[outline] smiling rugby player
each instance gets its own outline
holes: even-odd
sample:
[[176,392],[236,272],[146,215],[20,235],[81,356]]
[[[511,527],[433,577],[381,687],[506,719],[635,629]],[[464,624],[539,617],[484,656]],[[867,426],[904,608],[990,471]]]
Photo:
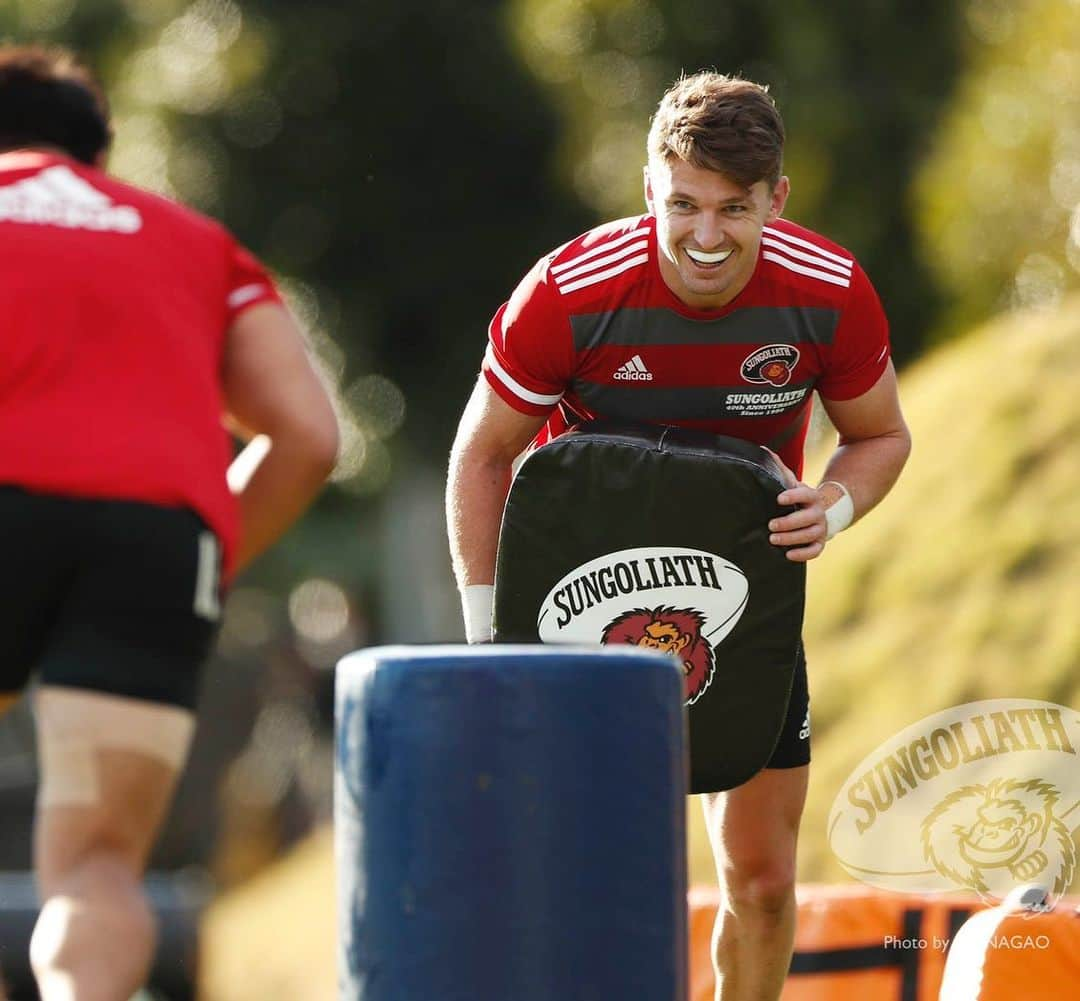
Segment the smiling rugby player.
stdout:
[[[481,376],[465,410],[451,456],[447,500],[449,536],[470,642],[490,640],[492,596],[500,521],[517,455],[586,420],[606,418],[701,429],[753,442],[776,452],[785,465],[788,487],[777,500],[798,510],[769,520],[770,541],[800,563],[817,558],[830,538],[876,505],[896,481],[910,451],[910,437],[900,409],[885,316],[870,281],[848,250],[782,217],[791,185],[781,169],[785,129],[768,89],[748,80],[705,72],[679,80],[663,97],[651,125],[644,179],[646,214],[601,225],[540,258],[492,320]],[[714,938],[718,997],[726,1001],[774,1001],[789,967],[795,924],[795,848],[808,779],[810,729],[805,660],[800,651],[784,731],[767,767],[741,786],[704,796],[707,822],[724,895]],[[840,435],[821,484],[815,487],[799,481],[814,390]]]

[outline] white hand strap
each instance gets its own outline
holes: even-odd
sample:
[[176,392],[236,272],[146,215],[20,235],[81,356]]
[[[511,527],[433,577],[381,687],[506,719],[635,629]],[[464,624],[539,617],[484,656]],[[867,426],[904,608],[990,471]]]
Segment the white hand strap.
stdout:
[[827,531],[826,540],[830,540],[840,532],[849,527],[853,520],[854,514],[854,507],[852,499],[846,487],[838,481],[830,480],[819,484],[819,490],[827,485],[837,488],[841,494],[825,511]]
[[463,588],[461,593],[466,639],[467,643],[472,644],[490,642],[493,637],[492,621],[494,585],[468,585]]

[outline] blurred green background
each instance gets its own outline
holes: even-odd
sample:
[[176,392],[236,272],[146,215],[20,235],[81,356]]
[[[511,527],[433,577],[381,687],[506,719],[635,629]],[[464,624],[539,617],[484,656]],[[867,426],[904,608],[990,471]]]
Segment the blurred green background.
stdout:
[[[488,319],[539,255],[602,219],[642,212],[640,168],[649,116],[660,94],[679,73],[710,66],[769,83],[788,124],[789,218],[822,231],[860,257],[888,311],[916,453],[899,487],[867,522],[841,538],[811,570],[807,632],[817,764],[801,847],[800,879],[842,879],[824,843],[825,813],[845,774],[883,738],[935,710],[970,699],[1015,696],[1080,705],[1080,398],[1080,2],[1076,0],[728,0],[399,0],[394,4],[245,0],[4,0],[0,37],[71,44],[98,70],[112,98],[117,134],[111,172],[218,216],[275,271],[335,394],[345,433],[342,460],[331,487],[302,525],[237,583],[207,682],[199,740],[156,865],[199,865],[222,894],[208,921],[207,999],[333,997],[332,891],[325,833],[331,790],[332,664],[361,644],[461,639],[440,496],[452,433],[481,361]],[[0,869],[26,866],[25,813],[34,781],[28,720],[18,717],[0,732]],[[302,907],[306,930],[253,971],[247,957]],[[696,809],[692,806],[691,879],[713,879]],[[829,429],[817,422],[817,450],[827,448]]]

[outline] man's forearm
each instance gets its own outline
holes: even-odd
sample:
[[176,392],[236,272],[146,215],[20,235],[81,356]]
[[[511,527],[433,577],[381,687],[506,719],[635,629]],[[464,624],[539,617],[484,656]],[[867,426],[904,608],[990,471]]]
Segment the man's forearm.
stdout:
[[515,460],[544,423],[545,417],[520,414],[503,401],[480,376],[463,414],[450,456],[446,497],[448,535],[454,573],[461,594],[467,640],[472,643],[490,640],[492,635],[492,602],[499,532]]
[[911,443],[910,434],[904,429],[876,437],[841,443],[831,457],[822,476],[822,481],[835,481],[843,484],[851,496],[854,506],[854,520],[858,519],[879,503],[894,485],[910,453]]
[[466,640],[470,643],[491,641],[492,636],[493,586],[500,524],[511,477],[511,466],[497,460],[479,461],[467,451],[452,453],[447,488],[447,519],[453,567],[461,597]]
[[328,431],[318,437],[281,437],[271,440],[266,435],[254,439],[236,459],[229,471],[230,487],[237,498],[240,511],[240,537],[235,568],[241,570],[279,538],[300,516],[316,497],[334,466],[338,439]]
[[474,585],[488,585],[493,584],[500,525],[512,474],[511,465],[501,461],[482,461],[467,453],[451,455],[446,499],[448,532],[454,573],[459,589]]

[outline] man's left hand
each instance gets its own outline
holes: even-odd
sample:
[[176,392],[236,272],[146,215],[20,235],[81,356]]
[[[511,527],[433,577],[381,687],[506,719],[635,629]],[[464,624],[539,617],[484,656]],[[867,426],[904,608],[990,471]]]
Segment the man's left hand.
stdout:
[[768,525],[770,533],[769,540],[774,546],[787,547],[786,557],[795,562],[806,562],[819,556],[825,548],[827,531],[825,499],[819,490],[800,481],[775,453],[766,448],[780,466],[787,488],[777,496],[777,503],[783,506],[798,506],[797,511],[770,520]]

